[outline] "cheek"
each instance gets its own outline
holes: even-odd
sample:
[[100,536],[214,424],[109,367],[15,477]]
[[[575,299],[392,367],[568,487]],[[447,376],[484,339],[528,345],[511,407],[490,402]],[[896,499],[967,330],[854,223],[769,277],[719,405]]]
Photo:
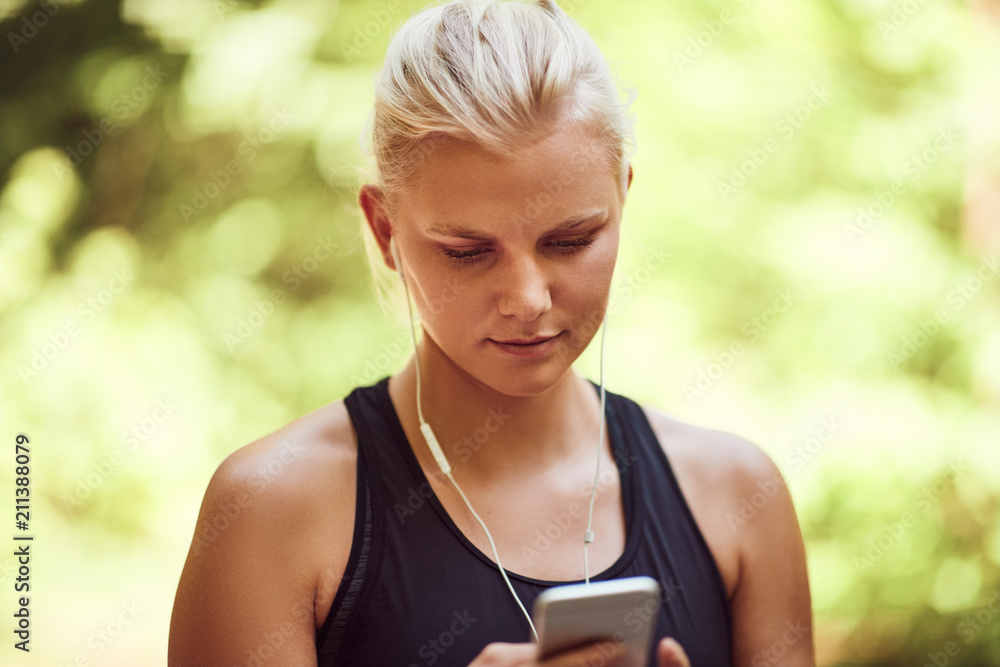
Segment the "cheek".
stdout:
[[585,260],[581,260],[574,268],[571,278],[565,283],[570,291],[576,298],[591,301],[605,299],[609,292],[614,271],[616,258],[616,254],[612,249],[592,252]]
[[594,335],[598,333],[609,305],[616,257],[616,253],[612,250],[594,254],[585,262],[580,262],[579,270],[574,272],[572,282],[567,284],[563,299],[554,304],[570,318],[568,323],[573,329],[573,343],[576,348],[583,349],[589,344]]
[[421,300],[416,302],[422,320],[430,330],[446,334],[453,329],[456,322],[472,322],[477,315],[477,310],[483,303],[483,298],[477,298],[475,285],[459,277],[446,277],[428,284],[421,293]]

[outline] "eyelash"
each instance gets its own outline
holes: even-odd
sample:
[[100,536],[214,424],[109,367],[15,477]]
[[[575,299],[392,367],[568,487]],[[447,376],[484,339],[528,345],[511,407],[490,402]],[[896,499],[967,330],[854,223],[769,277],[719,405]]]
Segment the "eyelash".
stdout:
[[[444,254],[456,262],[462,264],[473,264],[479,256],[489,249],[478,249],[467,251],[459,251],[448,248],[443,249]],[[553,242],[562,254],[571,255],[576,253],[593,243],[595,239],[590,237],[568,241],[557,241]]]

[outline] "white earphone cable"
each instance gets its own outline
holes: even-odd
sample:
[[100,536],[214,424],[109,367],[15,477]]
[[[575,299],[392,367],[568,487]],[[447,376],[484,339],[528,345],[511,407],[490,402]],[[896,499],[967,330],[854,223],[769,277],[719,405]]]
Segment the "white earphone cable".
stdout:
[[602,326],[600,365],[600,403],[601,419],[597,450],[597,462],[594,481],[589,506],[587,527],[584,536],[584,547],[583,551],[585,578],[585,583],[589,586],[589,570],[587,552],[587,545],[595,539],[595,535],[592,529],[593,509],[600,472],[600,464],[603,439],[605,406],[604,371],[604,344],[607,325],[607,319],[606,314]]

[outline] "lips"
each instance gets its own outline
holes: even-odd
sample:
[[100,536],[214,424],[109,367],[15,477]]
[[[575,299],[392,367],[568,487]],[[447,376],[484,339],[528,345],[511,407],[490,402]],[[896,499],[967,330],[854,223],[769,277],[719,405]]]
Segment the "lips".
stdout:
[[[549,356],[559,344],[561,338],[565,331],[561,331],[557,335],[546,337],[539,336],[517,339],[512,339],[502,342],[491,339],[487,339],[493,348],[509,358],[524,360],[536,360]],[[524,342],[511,342],[513,341],[526,341]]]
[[559,334],[553,334],[555,335],[543,336],[538,336],[530,338],[524,338],[503,340],[491,339],[495,342],[506,344],[518,344],[522,345],[533,344],[553,338]]

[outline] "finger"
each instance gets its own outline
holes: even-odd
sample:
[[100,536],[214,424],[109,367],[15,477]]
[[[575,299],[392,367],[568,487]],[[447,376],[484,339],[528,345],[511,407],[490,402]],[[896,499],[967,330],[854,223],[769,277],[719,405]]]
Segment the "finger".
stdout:
[[581,648],[560,653],[539,663],[540,667],[576,667],[594,665],[603,665],[607,667],[611,667],[627,656],[628,646],[622,642],[607,640],[586,645]]
[[487,645],[468,667],[484,667],[494,665],[504,665],[508,667],[529,667],[537,664],[535,660],[537,656],[537,645],[533,643],[515,643],[495,642]]
[[660,641],[658,648],[659,667],[690,667],[690,662],[685,652],[679,643],[674,639],[670,637],[666,637]]

